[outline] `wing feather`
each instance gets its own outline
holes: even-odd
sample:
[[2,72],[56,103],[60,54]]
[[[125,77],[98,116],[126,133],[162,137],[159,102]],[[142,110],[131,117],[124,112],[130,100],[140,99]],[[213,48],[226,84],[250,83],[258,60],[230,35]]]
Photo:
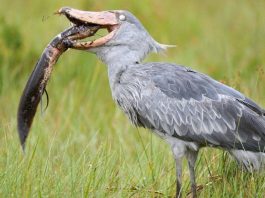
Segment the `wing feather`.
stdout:
[[134,114],[137,119],[132,121],[137,125],[152,129],[161,133],[175,137],[183,140],[196,142],[201,145],[207,145],[207,144],[229,148],[245,149],[253,151],[265,150],[265,125],[264,110],[252,101],[239,92],[204,75],[181,66],[163,63],[149,63],[130,68],[125,71],[120,80],[120,85],[116,87],[116,92],[114,96],[118,102],[123,94],[123,100],[118,103],[122,108],[126,110],[130,109],[130,114]]

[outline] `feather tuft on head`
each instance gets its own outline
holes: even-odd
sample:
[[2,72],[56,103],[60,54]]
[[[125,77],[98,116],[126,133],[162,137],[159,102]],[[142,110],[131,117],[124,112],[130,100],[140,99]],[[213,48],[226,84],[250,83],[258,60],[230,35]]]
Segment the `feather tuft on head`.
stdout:
[[154,40],[155,45],[153,47],[153,52],[157,53],[164,52],[169,48],[177,47],[175,46],[177,45],[172,45],[162,44],[155,41]]

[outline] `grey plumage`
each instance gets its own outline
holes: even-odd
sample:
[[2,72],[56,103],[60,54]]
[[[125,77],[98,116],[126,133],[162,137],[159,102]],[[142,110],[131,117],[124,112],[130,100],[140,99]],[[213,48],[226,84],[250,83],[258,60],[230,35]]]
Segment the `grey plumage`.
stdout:
[[[192,156],[191,161],[193,162],[190,169],[193,173],[191,175],[194,179],[191,179],[194,195],[196,187],[195,182],[194,166],[197,156],[200,147],[209,146],[217,147],[225,149],[241,164],[249,171],[262,169],[265,160],[264,155],[265,137],[264,138],[265,126],[264,111],[252,101],[237,91],[210,78],[205,75],[181,66],[165,63],[147,63],[145,64],[136,64],[128,66],[117,75],[112,86],[113,98],[121,108],[127,115],[134,125],[150,129],[166,140],[171,144],[176,160],[178,171],[181,171],[181,158],[184,156]],[[177,187],[177,191],[181,191],[181,187]]]
[[249,171],[263,169],[265,159],[264,155],[265,145],[265,111],[254,102],[246,97],[241,93],[232,88],[220,83],[205,75],[186,67],[168,63],[142,63],[142,60],[151,52],[158,52],[167,48],[167,45],[161,45],[152,38],[142,25],[137,18],[127,11],[111,11],[119,18],[124,19],[118,22],[118,30],[112,39],[100,46],[91,48],[89,45],[87,50],[95,54],[107,65],[111,91],[113,98],[135,126],[148,128],[163,138],[171,145],[174,155],[177,169],[176,196],[180,196],[181,190],[182,158],[187,157],[190,172],[192,193],[195,198],[196,194],[196,187],[194,167],[199,149],[206,146],[217,147],[227,150],[240,163]]
[[260,152],[264,151],[264,141],[265,121],[263,116],[261,115],[262,109],[249,99],[237,91],[218,82],[204,75],[187,68],[171,64],[161,63],[149,63],[145,64],[137,64],[130,66],[120,74],[114,89],[114,98],[135,125],[152,129],[169,136],[175,137],[185,141],[194,142],[201,146],[219,146],[228,149],[236,148]]

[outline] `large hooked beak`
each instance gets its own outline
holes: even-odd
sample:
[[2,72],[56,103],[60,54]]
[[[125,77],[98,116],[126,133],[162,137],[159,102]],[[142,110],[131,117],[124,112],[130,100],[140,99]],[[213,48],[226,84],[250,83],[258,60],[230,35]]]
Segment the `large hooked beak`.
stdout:
[[[110,40],[112,39],[119,26],[119,22],[116,16],[115,12],[111,12],[107,11],[103,12],[90,12],[82,11],[70,8],[62,8],[56,13],[65,15],[74,25],[56,36],[48,45],[45,49],[35,67],[25,87],[19,103],[18,114],[18,129],[21,145],[24,150],[26,140],[37,109],[38,104],[41,100],[42,94],[46,93],[45,88],[50,77],[54,65],[59,58],[61,54],[65,52],[68,48],[81,49],[88,49],[106,44]],[[108,34],[94,41],[81,42],[80,40],[94,35],[99,28],[104,28],[108,30]]]
[[110,11],[106,11],[96,12],[84,11],[71,8],[67,7],[63,7],[56,12],[56,14],[60,14],[64,15],[74,24],[78,26],[81,25],[89,25],[87,26],[99,25],[101,29],[104,28],[108,30],[108,34],[104,36],[93,41],[79,42],[76,40],[71,43],[69,47],[71,48],[85,50],[95,47],[101,46],[105,44],[112,39],[119,27],[119,20],[116,12]]

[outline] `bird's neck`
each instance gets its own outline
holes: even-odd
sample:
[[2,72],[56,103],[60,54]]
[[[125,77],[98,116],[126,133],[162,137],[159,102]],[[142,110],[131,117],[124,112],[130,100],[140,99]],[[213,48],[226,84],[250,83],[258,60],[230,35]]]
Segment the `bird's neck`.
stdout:
[[107,65],[108,69],[108,74],[111,88],[113,89],[115,85],[119,80],[120,76],[128,67],[132,67],[145,58],[148,53],[148,51],[143,53],[143,52],[138,49],[132,49],[127,46],[114,46],[110,48],[108,47],[103,47],[99,49],[101,50],[96,51],[96,54],[99,59]]
[[122,63],[115,63],[107,64],[108,70],[108,74],[111,90],[115,89],[115,86],[120,83],[120,79],[124,71],[126,71],[128,67],[132,67],[138,63],[132,62],[124,62]]

